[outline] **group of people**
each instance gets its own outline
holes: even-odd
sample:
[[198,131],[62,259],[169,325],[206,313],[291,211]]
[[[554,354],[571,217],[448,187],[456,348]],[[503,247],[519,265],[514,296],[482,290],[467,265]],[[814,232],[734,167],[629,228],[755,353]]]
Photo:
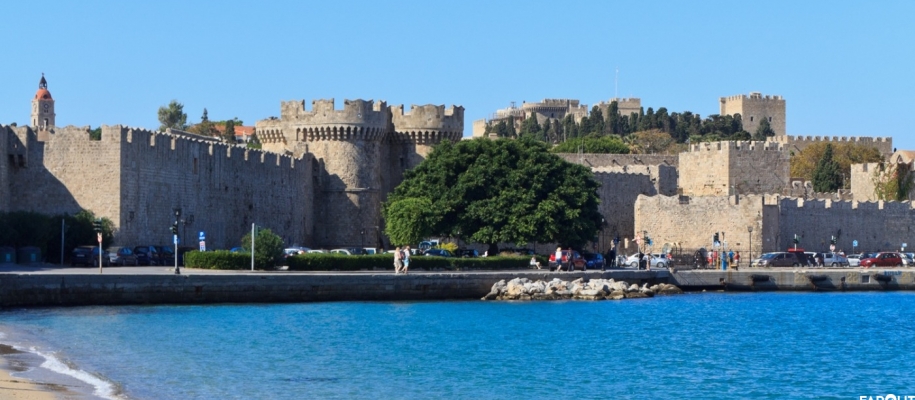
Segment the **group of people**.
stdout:
[[723,263],[726,268],[729,265],[736,269],[739,267],[740,261],[740,252],[738,251],[735,253],[733,250],[726,252],[723,251],[719,253],[717,250],[714,250],[708,254],[708,261],[709,265],[716,266]]
[[411,255],[410,248],[409,246],[404,246],[403,248],[399,247],[396,248],[394,254],[394,263],[395,275],[400,273],[407,274],[408,272]]

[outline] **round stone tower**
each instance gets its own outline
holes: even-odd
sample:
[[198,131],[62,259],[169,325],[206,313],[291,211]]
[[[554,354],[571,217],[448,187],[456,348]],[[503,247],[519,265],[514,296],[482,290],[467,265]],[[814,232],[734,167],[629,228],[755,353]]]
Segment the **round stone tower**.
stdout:
[[258,122],[257,133],[266,150],[291,152],[295,157],[310,152],[316,161],[314,181],[314,205],[304,204],[315,208],[315,245],[328,248],[345,247],[373,247],[377,245],[381,217],[380,212],[382,195],[381,158],[382,139],[389,129],[389,112],[385,103],[361,100],[345,100],[342,110],[335,109],[334,99],[313,101],[311,110],[306,110],[303,101],[281,102],[281,119],[270,119]]
[[428,104],[423,106],[412,105],[409,112],[405,114],[403,105],[389,107],[391,111],[392,131],[387,140],[388,144],[387,149],[389,153],[385,157],[388,163],[385,182],[386,194],[402,182],[404,172],[415,167],[427,157],[433,146],[444,141],[455,142],[462,139],[464,126],[464,108],[460,106],[453,106],[446,109],[444,105],[434,105]]

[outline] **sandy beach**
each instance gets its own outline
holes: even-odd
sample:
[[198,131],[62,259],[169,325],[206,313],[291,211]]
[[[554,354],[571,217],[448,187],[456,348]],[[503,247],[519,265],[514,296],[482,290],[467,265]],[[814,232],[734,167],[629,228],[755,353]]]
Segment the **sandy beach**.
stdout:
[[68,391],[63,387],[59,385],[40,382],[33,382],[22,378],[14,377],[9,374],[13,371],[17,371],[18,367],[10,363],[8,355],[19,353],[18,351],[8,346],[0,345],[0,398],[5,399],[30,400],[48,400],[63,399],[67,398]]

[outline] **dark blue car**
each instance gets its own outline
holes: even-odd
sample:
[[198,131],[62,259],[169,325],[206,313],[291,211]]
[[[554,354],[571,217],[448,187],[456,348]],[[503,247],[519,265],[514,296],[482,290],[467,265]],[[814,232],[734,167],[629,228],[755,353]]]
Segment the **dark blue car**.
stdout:
[[605,259],[602,254],[596,253],[585,253],[581,256],[586,260],[586,264],[588,269],[604,269],[605,265]]

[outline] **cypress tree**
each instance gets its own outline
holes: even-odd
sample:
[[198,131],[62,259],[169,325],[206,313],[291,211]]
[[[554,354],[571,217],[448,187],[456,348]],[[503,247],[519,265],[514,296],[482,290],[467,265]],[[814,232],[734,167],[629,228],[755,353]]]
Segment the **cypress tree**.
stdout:
[[813,187],[815,192],[834,192],[841,187],[842,181],[839,164],[833,158],[833,149],[831,144],[827,144],[823,155],[817,164],[813,174]]

